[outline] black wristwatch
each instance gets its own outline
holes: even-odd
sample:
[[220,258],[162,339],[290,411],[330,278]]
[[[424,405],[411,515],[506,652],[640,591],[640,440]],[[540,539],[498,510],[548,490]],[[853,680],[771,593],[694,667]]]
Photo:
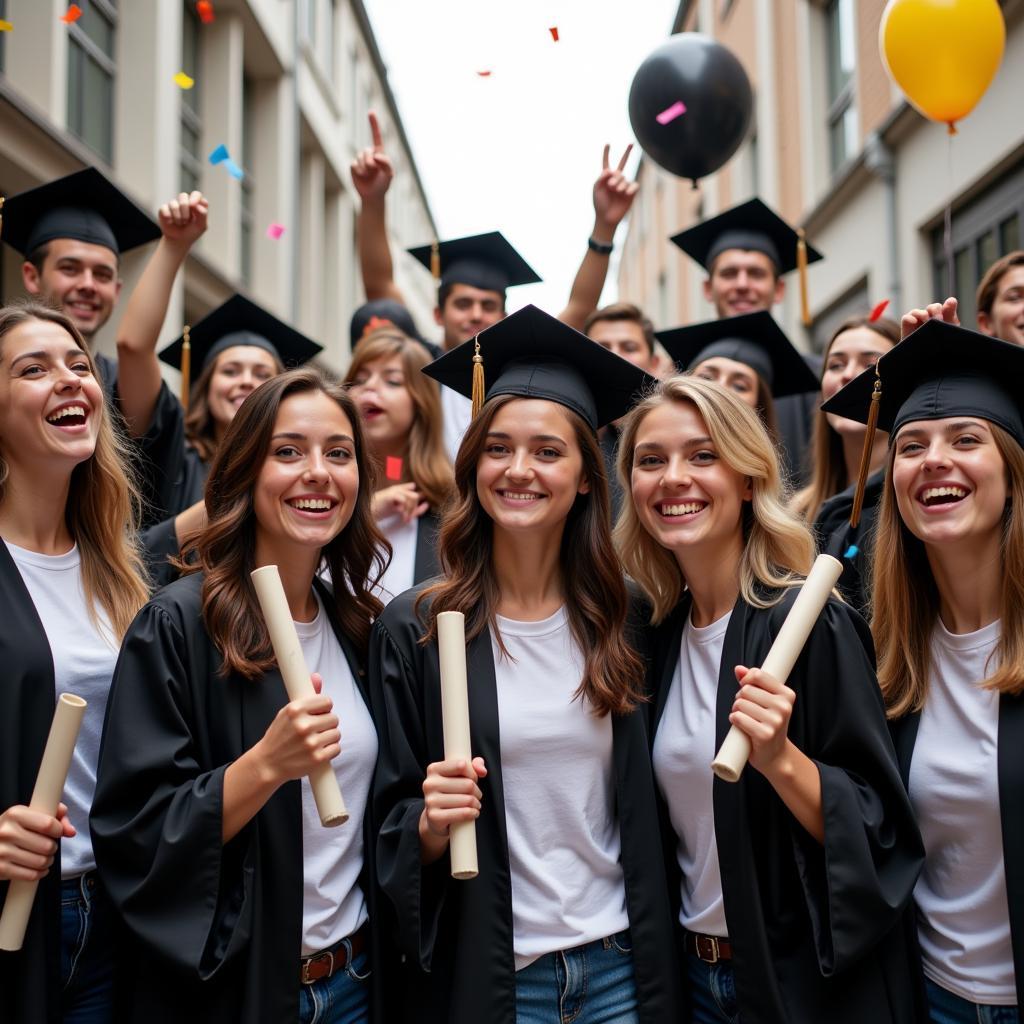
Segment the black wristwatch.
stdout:
[[613,243],[605,243],[597,241],[592,236],[588,238],[588,248],[595,253],[606,256],[612,254],[614,246]]

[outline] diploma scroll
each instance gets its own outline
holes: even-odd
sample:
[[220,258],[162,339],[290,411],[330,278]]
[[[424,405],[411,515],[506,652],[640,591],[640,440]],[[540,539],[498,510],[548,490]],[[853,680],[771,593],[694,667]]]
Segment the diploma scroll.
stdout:
[[[59,696],[29,807],[33,810],[55,816],[61,798],[87,702],[76,695],[65,693]],[[16,880],[10,883],[0,922],[0,950],[16,951],[21,949],[39,883]]]
[[[472,758],[468,700],[465,629],[464,615],[460,612],[440,612],[437,617],[437,627],[440,667],[442,711],[445,759],[462,760],[471,765]],[[476,833],[475,821],[468,821],[452,825],[450,829],[450,847],[451,874],[454,879],[467,880],[478,876]]]
[[[817,558],[761,667],[768,674],[785,683],[811,632],[842,572],[842,564],[830,555],[821,554]],[[751,746],[747,735],[734,725],[730,729],[711,766],[716,777],[728,782],[738,781],[749,757]]]
[[[300,700],[315,693],[302,651],[277,566],[269,565],[254,570],[251,575],[285,687],[290,701]],[[349,816],[332,766],[330,762],[319,765],[308,777],[322,825],[328,827],[344,824]]]

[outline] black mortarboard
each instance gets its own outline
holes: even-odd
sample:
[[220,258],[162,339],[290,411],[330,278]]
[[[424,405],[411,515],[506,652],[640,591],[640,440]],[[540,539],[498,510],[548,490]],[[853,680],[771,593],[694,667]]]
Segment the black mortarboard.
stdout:
[[819,391],[819,381],[768,311],[759,311],[655,333],[681,371],[691,370],[699,363],[716,356],[732,359],[748,365],[762,377],[775,397]]
[[[693,227],[673,236],[671,240],[710,272],[714,259],[728,249],[754,250],[766,254],[774,263],[780,276],[798,268],[798,247],[801,237],[799,232],[791,226],[759,199],[754,198],[706,220]],[[807,244],[807,264],[823,259],[821,253]]]
[[31,255],[39,246],[59,238],[67,238],[104,246],[118,254],[159,238],[161,233],[157,224],[96,169],[90,167],[8,198],[3,206],[3,240],[25,256]]
[[438,277],[440,286],[458,283],[486,290],[504,293],[509,287],[540,282],[541,279],[499,231],[437,243],[409,249],[409,253]]
[[[320,352],[323,347],[237,293],[190,328],[191,357],[190,362],[190,383],[194,385],[206,364],[227,348],[241,345],[259,347],[273,354],[286,368],[303,364]],[[164,362],[176,368],[181,369],[184,335],[163,349],[158,355]]]
[[357,343],[367,334],[380,327],[393,326],[409,337],[421,342],[425,341],[420,334],[408,309],[401,303],[393,299],[384,299],[369,300],[355,310],[350,321],[350,346],[353,351]]
[[625,415],[644,390],[657,381],[628,361],[603,348],[579,332],[532,305],[528,305],[426,366],[422,372],[469,398],[473,393],[474,356],[478,345],[485,373],[486,400],[502,394],[555,401],[581,415],[595,430]]

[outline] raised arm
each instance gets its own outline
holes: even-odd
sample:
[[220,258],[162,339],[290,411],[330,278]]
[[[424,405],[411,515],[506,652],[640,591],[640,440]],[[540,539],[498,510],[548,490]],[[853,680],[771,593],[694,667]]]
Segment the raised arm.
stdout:
[[175,278],[191,247],[207,228],[208,202],[197,190],[190,195],[183,193],[160,208],[158,217],[163,236],[128,301],[117,335],[118,365],[118,392],[122,411],[132,436],[139,437],[146,433],[156,404],[161,384],[161,376],[156,348],[167,310]]
[[[603,152],[602,169],[593,189],[595,220],[591,238],[598,245],[611,247],[616,228],[629,211],[639,187],[638,183],[628,181],[623,172],[632,148],[628,145],[614,170],[609,165],[610,146],[606,145]],[[589,246],[573,283],[567,306],[558,317],[561,321],[582,332],[587,317],[598,307],[609,267],[610,253],[600,253]]]
[[386,195],[394,175],[394,168],[384,149],[381,130],[376,114],[371,111],[369,117],[372,141],[372,146],[361,151],[351,165],[351,173],[353,184],[362,201],[357,218],[357,246],[362,277],[367,300],[391,298],[404,304],[404,299],[394,280],[394,271],[386,224]]

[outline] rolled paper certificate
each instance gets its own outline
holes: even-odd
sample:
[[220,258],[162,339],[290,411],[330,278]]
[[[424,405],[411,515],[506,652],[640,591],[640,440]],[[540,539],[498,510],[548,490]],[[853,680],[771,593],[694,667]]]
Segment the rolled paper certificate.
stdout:
[[[76,695],[65,693],[59,696],[30,803],[30,808],[52,816],[56,815],[87,702]],[[39,882],[16,880],[10,883],[0,920],[0,950],[16,951],[21,949]]]
[[[842,563],[829,555],[821,554],[817,558],[761,667],[768,674],[785,683],[834,587],[842,572]],[[747,735],[734,725],[730,729],[711,766],[716,777],[728,782],[738,781],[749,757],[751,746]]]
[[[464,614],[460,612],[440,612],[437,617],[437,627],[440,667],[443,731],[445,759],[461,760],[470,765],[472,759],[468,699]],[[463,880],[475,878],[478,874],[476,828],[474,820],[451,825],[449,850],[452,878]]]
[[[251,575],[285,687],[290,701],[300,700],[315,693],[276,564],[255,569]],[[322,825],[328,828],[344,824],[349,817],[332,764],[328,761],[315,768],[308,777]]]

